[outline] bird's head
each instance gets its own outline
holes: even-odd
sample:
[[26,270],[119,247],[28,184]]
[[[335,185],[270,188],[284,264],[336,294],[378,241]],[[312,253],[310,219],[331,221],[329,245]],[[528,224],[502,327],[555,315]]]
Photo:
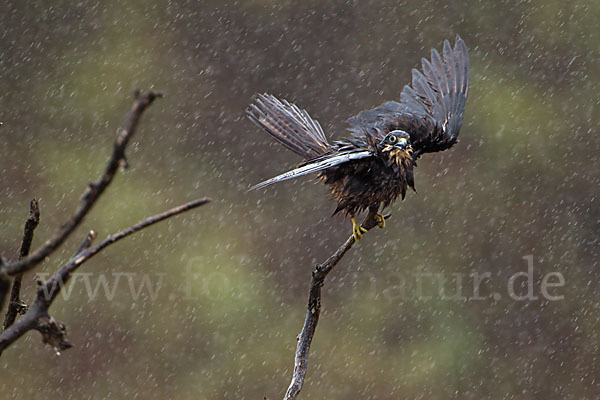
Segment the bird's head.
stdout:
[[410,136],[407,132],[400,130],[395,130],[388,133],[379,144],[380,151],[385,154],[388,158],[393,159],[397,162],[401,162],[401,160],[412,158],[413,149],[410,143]]

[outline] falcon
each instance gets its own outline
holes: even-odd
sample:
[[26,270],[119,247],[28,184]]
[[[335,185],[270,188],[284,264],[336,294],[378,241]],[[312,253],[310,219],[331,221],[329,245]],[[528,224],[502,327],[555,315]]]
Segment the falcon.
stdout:
[[447,39],[443,44],[442,55],[433,48],[429,61],[426,57],[421,60],[421,70],[412,69],[412,83],[403,87],[399,102],[389,101],[374,109],[364,111],[347,120],[351,137],[329,143],[319,123],[304,110],[291,103],[268,94],[260,94],[246,111],[249,119],[284,146],[306,160],[294,169],[255,185],[250,190],[260,189],[275,183],[318,172],[318,178],[329,187],[332,198],[338,202],[334,214],[345,213],[352,221],[352,231],[355,241],[360,240],[366,229],[356,222],[355,216],[367,209],[381,228],[385,227],[385,219],[379,212],[400,197],[404,199],[408,188],[415,189],[413,172],[419,157],[424,154],[446,150],[455,145],[461,127],[468,90],[470,69],[468,52],[464,41],[457,35],[453,49]]

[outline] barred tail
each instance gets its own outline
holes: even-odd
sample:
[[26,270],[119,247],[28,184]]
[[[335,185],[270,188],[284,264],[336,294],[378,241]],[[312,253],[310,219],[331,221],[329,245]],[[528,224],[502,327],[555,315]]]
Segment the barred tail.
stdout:
[[269,94],[260,94],[252,105],[247,109],[247,114],[250,119],[284,146],[308,160],[315,158],[329,151],[330,147],[319,123],[311,118],[305,110],[301,110],[295,105],[286,101],[281,101]]

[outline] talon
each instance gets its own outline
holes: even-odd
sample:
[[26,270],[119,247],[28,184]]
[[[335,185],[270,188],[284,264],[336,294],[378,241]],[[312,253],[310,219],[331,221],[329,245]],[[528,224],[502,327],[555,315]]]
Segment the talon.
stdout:
[[381,228],[385,228],[386,224],[386,222],[384,216],[380,214],[376,214],[374,218],[377,223],[377,225]]
[[367,229],[366,229],[356,222],[355,218],[353,216],[351,219],[353,225],[352,229],[354,238],[357,243],[362,237],[362,234],[367,232]]

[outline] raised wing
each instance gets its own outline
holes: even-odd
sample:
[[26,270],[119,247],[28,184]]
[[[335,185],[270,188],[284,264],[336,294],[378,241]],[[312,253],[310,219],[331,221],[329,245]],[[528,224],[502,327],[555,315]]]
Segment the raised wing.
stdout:
[[443,46],[443,58],[434,48],[431,52],[431,60],[422,59],[422,72],[416,69],[412,70],[412,85],[406,85],[402,91],[400,103],[392,101],[383,104],[375,109],[364,111],[348,120],[355,135],[361,136],[366,129],[381,136],[392,130],[401,129],[410,134],[412,146],[417,157],[424,153],[444,150],[450,147],[456,142],[462,123],[465,105],[467,97],[470,71],[468,51],[463,40],[457,35],[453,50],[447,39]]
[[260,127],[283,145],[306,159],[311,159],[321,155],[329,151],[330,147],[326,139],[322,129],[318,121],[312,119],[306,111],[300,109],[295,105],[284,100],[282,101],[271,95],[267,94],[260,94],[252,105],[247,109],[247,115],[256,125]]
[[294,178],[319,171],[351,161],[365,158],[373,156],[372,151],[356,151],[340,154],[337,153],[330,156],[319,157],[319,159],[311,162],[311,161],[295,169],[282,174],[260,183],[251,187],[249,191],[262,188],[275,183]]

